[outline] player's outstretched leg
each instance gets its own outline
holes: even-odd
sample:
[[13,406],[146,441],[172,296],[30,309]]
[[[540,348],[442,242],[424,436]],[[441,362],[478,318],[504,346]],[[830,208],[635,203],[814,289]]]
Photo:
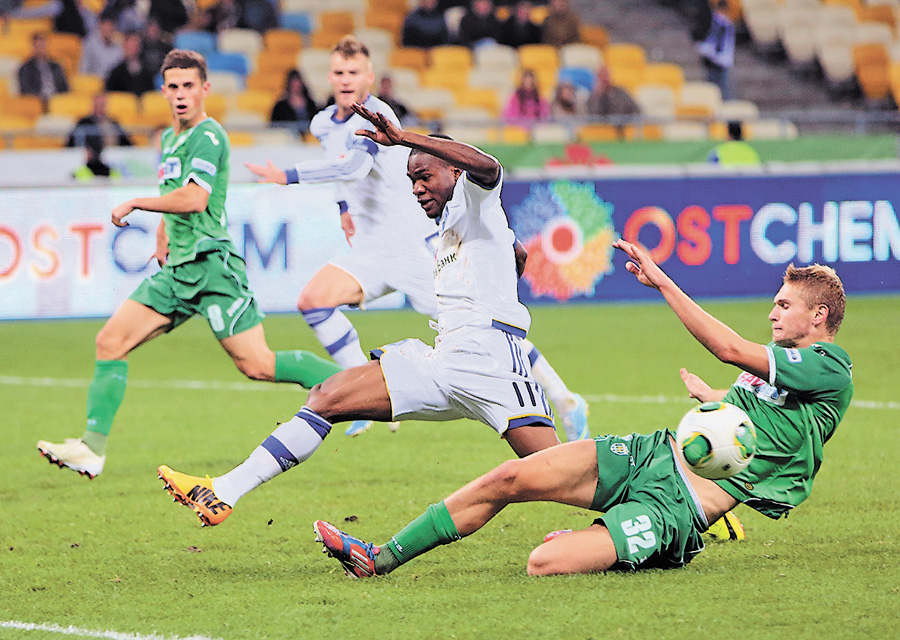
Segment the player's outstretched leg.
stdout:
[[175,501],[193,510],[200,520],[203,526],[215,526],[225,520],[232,511],[232,507],[217,497],[213,488],[212,480],[208,475],[204,478],[192,476],[175,471],[162,464],[158,469],[158,477],[163,480],[165,489],[172,495]]
[[41,455],[47,459],[51,464],[55,464],[62,468],[68,468],[90,479],[94,478],[102,472],[107,457],[98,455],[87,446],[81,439],[67,438],[64,443],[53,443],[42,440],[37,443],[37,447]]
[[371,543],[366,543],[338,529],[329,523],[319,520],[314,523],[314,529],[316,536],[316,541],[323,544],[323,552],[339,561],[345,571],[346,575],[352,578],[372,577],[376,575],[375,561],[376,555],[380,553],[380,548]]
[[568,441],[586,439],[590,437],[587,418],[589,410],[585,399],[578,394],[571,392],[558,374],[530,340],[524,339],[523,346],[530,360],[532,373],[558,412]]

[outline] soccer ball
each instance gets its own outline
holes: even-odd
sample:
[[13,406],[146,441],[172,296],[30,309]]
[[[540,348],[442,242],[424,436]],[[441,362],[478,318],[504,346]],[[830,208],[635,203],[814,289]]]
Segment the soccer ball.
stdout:
[[676,443],[686,462],[693,472],[702,477],[715,480],[731,477],[746,468],[755,455],[757,444],[756,428],[743,410],[731,404],[722,402],[707,402],[694,407],[682,418],[676,432]]

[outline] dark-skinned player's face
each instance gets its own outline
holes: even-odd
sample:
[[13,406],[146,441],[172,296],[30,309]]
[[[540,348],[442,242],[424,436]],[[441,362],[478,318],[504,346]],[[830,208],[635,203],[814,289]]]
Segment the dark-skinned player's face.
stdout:
[[434,156],[424,153],[412,153],[409,157],[407,174],[412,183],[413,194],[429,218],[434,219],[439,218],[452,195],[453,191],[460,174],[461,170]]

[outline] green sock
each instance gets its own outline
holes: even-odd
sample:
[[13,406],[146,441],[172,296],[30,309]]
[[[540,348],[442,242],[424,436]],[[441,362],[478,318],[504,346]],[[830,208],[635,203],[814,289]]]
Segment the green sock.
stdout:
[[375,565],[376,573],[382,575],[387,573],[417,556],[441,545],[455,541],[461,538],[443,501],[437,504],[431,504],[424,513],[411,522],[384,545],[391,553],[380,553],[376,556]]
[[94,376],[88,390],[87,401],[87,427],[82,439],[95,453],[101,456],[105,454],[107,439],[110,432],[115,415],[124,397],[126,386],[128,365],[127,361],[115,360],[98,360],[95,364]]
[[295,351],[279,351],[275,353],[275,382],[294,382],[308,389],[322,382],[332,375],[342,370],[341,366],[331,361],[324,359],[311,352],[299,350]]

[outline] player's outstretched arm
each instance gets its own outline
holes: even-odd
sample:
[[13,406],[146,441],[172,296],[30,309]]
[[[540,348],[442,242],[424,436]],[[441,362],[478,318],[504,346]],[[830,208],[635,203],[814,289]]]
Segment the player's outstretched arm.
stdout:
[[690,372],[684,368],[680,368],[680,375],[683,382],[691,397],[703,402],[721,401],[727,393],[727,390],[713,389],[697,375]]
[[646,250],[621,238],[613,243],[614,248],[622,251],[630,258],[625,268],[644,285],[659,290],[668,304],[691,334],[720,361],[737,366],[764,379],[768,379],[768,354],[764,346],[744,339],[729,327],[705,311],[677,286],[673,280],[654,262]]
[[263,183],[271,183],[287,185],[287,172],[278,168],[267,158],[266,165],[260,165],[249,163],[244,163],[249,171],[258,177],[258,182]]
[[491,186],[496,184],[500,174],[500,164],[496,159],[473,146],[456,141],[422,135],[417,133],[406,131],[395,125],[382,114],[373,112],[360,104],[356,103],[351,106],[355,112],[370,122],[375,126],[375,131],[357,130],[356,134],[366,137],[385,146],[401,145],[420,150],[442,159],[454,166],[466,171],[473,180],[482,185]]
[[128,226],[128,222],[123,219],[134,210],[140,210],[164,213],[197,213],[205,210],[209,199],[209,193],[202,187],[192,181],[187,184],[161,196],[136,198],[131,199],[120,204],[113,208],[111,217],[114,225],[121,227]]

